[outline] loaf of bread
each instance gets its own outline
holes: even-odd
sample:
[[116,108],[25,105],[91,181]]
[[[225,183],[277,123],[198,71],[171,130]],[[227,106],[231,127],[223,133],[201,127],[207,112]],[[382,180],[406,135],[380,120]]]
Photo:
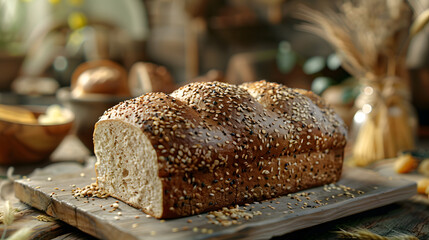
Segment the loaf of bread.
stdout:
[[227,80],[224,75],[223,72],[220,71],[215,69],[211,69],[213,70],[208,71],[205,75],[199,76],[191,80],[191,82],[215,82],[213,81],[222,82],[227,82]]
[[98,186],[113,196],[157,218],[171,218],[191,215],[218,209],[225,206],[254,202],[337,181],[341,174],[347,130],[343,122],[318,96],[308,91],[288,88],[278,84],[262,81],[238,86],[220,82],[194,83],[183,86],[169,95],[162,93],[150,93],[121,103],[105,112],[96,125],[94,133],[94,148],[97,159],[96,168]]
[[129,96],[130,94],[128,83],[128,78],[126,70],[121,65],[109,60],[96,60],[83,63],[77,67],[73,74],[71,84],[72,96],[76,98],[80,98],[92,95],[93,94],[100,94],[120,96]]
[[134,63],[130,70],[129,85],[133,96],[138,96],[150,92],[159,92],[170,93],[174,91],[177,87],[172,76],[166,67],[147,62],[138,62]]

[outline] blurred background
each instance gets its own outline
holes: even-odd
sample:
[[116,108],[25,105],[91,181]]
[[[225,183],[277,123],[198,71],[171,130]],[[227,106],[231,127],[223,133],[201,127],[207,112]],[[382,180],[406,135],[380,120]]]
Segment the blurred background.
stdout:
[[[351,132],[345,154],[355,156],[346,163],[364,167],[379,160],[388,160],[370,167],[392,173],[393,157],[400,156],[394,170],[399,173],[412,173],[410,179],[415,181],[416,169],[419,161],[419,177],[429,177],[429,29],[429,0],[337,0],[327,1],[305,0],[0,0],[0,206],[4,200],[19,201],[14,197],[13,180],[23,177],[50,176],[93,170],[95,160],[92,138],[94,125],[105,110],[121,101],[152,91],[170,92],[188,83],[199,81],[218,81],[235,84],[263,80],[280,83],[290,87],[311,90],[322,97],[344,120]],[[298,19],[296,14],[303,4],[326,14],[328,20],[334,11],[324,13],[325,8],[359,2],[368,8],[353,8],[344,14],[354,15],[358,23],[364,22],[373,27],[371,34],[388,39],[373,49],[381,56],[395,47],[406,46],[403,58],[376,61],[375,65],[393,62],[399,65],[394,80],[387,70],[383,74],[389,77],[378,79],[382,86],[364,85],[366,79],[357,79],[341,67],[342,62],[332,45],[323,38],[302,30],[303,21]],[[379,210],[380,217],[362,221],[361,227],[382,226],[380,231],[385,232],[384,220],[389,219],[397,226],[413,229],[421,236],[428,233],[420,232],[427,204],[418,205],[413,201],[403,206],[402,214],[396,210],[397,204],[386,209],[396,217],[388,217],[383,209]],[[360,41],[366,26],[333,21],[332,26],[352,30],[345,35],[350,45]],[[401,10],[411,10],[410,2],[415,2],[418,9],[427,11],[418,33],[410,41],[410,26],[420,12],[402,14]],[[413,227],[403,224],[404,216],[413,219]],[[42,230],[56,235],[52,224]],[[365,50],[355,54],[365,60]],[[381,33],[390,32],[391,36],[383,37]],[[372,37],[366,46],[373,47]],[[351,226],[357,226],[354,215]],[[395,41],[405,36],[407,41]],[[375,2],[380,8],[370,7]],[[30,216],[32,222],[41,222]],[[380,25],[372,23],[379,19]],[[320,230],[313,233],[316,237]]]
[[[73,87],[73,75],[78,67],[84,63],[99,60],[108,60],[117,64],[126,71],[130,85],[140,89],[134,95],[153,90],[168,92],[189,82],[217,80],[236,84],[264,79],[298,88],[310,89],[325,98],[349,125],[356,111],[353,107],[356,96],[360,93],[359,83],[340,67],[341,62],[327,42],[317,36],[298,30],[297,26],[300,22],[293,15],[299,4],[305,3],[317,9],[326,4],[336,4],[334,1],[259,0],[55,0],[0,0],[0,104],[39,104],[46,105],[58,103],[69,104],[57,96],[60,89]],[[410,87],[412,91],[412,102],[417,111],[420,125],[419,136],[428,136],[429,114],[429,82],[428,41],[429,32],[427,28],[412,40],[406,67],[410,70]],[[143,87],[145,79],[141,74],[150,76],[152,88]],[[135,63],[151,63],[153,70],[139,66]],[[156,82],[168,82],[157,87]],[[428,1],[424,0],[420,2],[427,7]]]

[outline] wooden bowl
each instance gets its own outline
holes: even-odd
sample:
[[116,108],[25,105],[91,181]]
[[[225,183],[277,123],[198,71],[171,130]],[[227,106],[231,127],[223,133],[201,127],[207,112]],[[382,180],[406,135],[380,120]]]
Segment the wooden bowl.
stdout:
[[[22,123],[10,120],[0,119],[0,164],[5,165],[12,165],[39,162],[48,159],[52,152],[55,150],[72,128],[74,120],[74,116],[72,112],[68,110],[65,110],[69,121],[61,124],[53,124],[51,125],[35,123]],[[25,106],[36,118],[46,112],[47,107],[37,106]]]

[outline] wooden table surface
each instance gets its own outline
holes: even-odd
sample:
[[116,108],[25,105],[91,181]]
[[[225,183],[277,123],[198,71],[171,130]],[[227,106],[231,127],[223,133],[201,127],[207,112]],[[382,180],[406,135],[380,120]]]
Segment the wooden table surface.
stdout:
[[[284,235],[280,237],[276,237],[273,239],[338,239],[337,231],[341,229],[346,229],[359,228],[366,229],[383,236],[393,236],[401,233],[408,234],[415,236],[419,239],[429,239],[429,200],[427,196],[417,194],[409,199],[333,221]],[[58,220],[46,222],[41,221],[35,218],[45,214],[30,207],[13,198],[12,185],[3,178],[1,181],[1,194],[0,204],[3,204],[5,198],[11,200],[20,211],[16,218],[15,222],[8,228],[8,235],[14,231],[24,226],[32,226],[35,230],[32,235],[32,239],[72,239],[77,240],[94,238]],[[69,136],[60,146],[58,150],[54,153],[51,160],[39,165],[25,166],[15,167],[15,174],[26,175],[32,173],[38,175],[48,175],[54,171],[76,171],[76,169],[84,169],[86,164],[91,166],[93,160],[90,156],[89,152],[78,143],[75,137]],[[391,167],[391,162],[375,165],[374,169],[388,175]],[[0,175],[6,176],[6,167],[0,167]],[[3,231],[3,225],[0,225],[0,232]]]

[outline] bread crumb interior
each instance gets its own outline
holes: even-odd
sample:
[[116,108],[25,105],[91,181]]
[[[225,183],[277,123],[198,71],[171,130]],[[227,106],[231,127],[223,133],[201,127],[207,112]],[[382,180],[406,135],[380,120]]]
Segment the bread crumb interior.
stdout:
[[116,120],[107,120],[98,122],[94,134],[94,149],[97,160],[96,164],[97,180],[98,185],[113,196],[119,199],[127,202],[131,205],[141,208],[146,212],[158,216],[162,216],[162,184],[158,174],[158,170],[157,155],[149,140],[140,129],[127,123]]

